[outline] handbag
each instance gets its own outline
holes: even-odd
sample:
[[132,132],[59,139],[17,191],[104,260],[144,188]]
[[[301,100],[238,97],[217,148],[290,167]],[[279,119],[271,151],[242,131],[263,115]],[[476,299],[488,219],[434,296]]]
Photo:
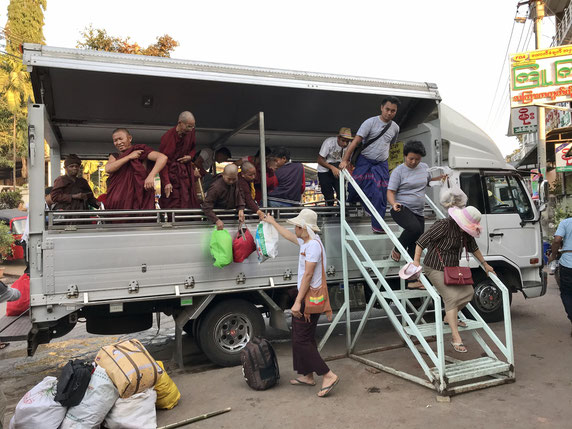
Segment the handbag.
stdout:
[[253,237],[249,231],[244,224],[240,224],[238,230],[238,231],[232,243],[233,253],[233,258],[234,262],[239,263],[243,262],[252,253],[256,250],[256,245]]
[[[438,248],[436,248],[437,253],[440,260],[444,267],[444,281],[445,285],[455,286],[458,285],[472,285],[473,283],[472,273],[470,267],[459,267],[461,266],[449,267],[445,266],[443,260],[441,256]],[[466,243],[464,238],[464,247],[466,254],[467,261],[469,261],[468,251],[466,248]]]
[[373,138],[368,140],[367,142],[363,142],[356,148],[352,154],[351,160],[351,164],[355,166],[358,158],[364,149],[366,148],[375,142],[384,135],[386,131],[390,128],[393,121],[390,121],[383,129],[378,135]]
[[304,309],[304,316],[307,321],[310,314],[317,314],[326,313],[329,317],[332,313],[329,297],[325,271],[324,267],[323,246],[318,240],[322,249],[321,254],[322,281],[320,287],[316,288],[309,287],[308,291],[305,296],[304,301],[305,306]]

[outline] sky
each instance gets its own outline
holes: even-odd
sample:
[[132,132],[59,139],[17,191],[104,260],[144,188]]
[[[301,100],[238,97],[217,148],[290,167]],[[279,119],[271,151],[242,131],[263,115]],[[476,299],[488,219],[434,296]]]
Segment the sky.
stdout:
[[[490,135],[505,155],[511,153],[518,145],[515,138],[506,137],[509,115],[508,94],[504,91],[509,75],[508,67],[503,67],[507,52],[514,53],[525,44],[531,23],[513,25],[517,6],[517,0],[437,0],[371,1],[305,0],[273,1],[245,0],[239,1],[215,0],[97,0],[48,0],[44,28],[46,45],[75,48],[85,27],[104,28],[110,35],[130,38],[143,47],[155,42],[156,37],[167,33],[181,44],[170,56],[182,59],[412,81],[437,83],[443,101],[475,123]],[[549,47],[555,19],[546,18],[543,25],[542,47]],[[0,27],[5,25],[8,0],[0,0]],[[519,8],[519,16],[526,16],[526,6]],[[533,50],[534,36],[528,40]]]

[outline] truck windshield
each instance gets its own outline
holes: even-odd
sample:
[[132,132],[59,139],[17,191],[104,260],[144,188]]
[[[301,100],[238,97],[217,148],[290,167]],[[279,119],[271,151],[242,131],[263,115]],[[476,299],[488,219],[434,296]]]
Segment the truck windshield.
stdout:
[[488,206],[488,212],[492,214],[514,213],[518,213],[522,220],[533,220],[534,214],[531,203],[521,182],[515,176],[509,175],[492,175],[485,177]]

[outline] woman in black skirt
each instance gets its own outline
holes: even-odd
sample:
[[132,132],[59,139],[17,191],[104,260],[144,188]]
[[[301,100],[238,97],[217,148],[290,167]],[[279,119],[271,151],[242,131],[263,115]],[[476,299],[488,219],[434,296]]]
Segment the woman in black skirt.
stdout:
[[[323,269],[326,265],[326,255],[321,241],[316,232],[320,231],[317,225],[317,214],[309,209],[303,209],[298,216],[287,221],[295,226],[295,234],[278,224],[272,216],[267,215],[264,220],[274,226],[283,237],[300,247],[297,292],[294,304],[291,309],[292,313],[292,341],[293,363],[294,369],[300,376],[289,381],[292,385],[301,386],[315,386],[314,373],[323,377],[321,390],[317,393],[319,397],[326,397],[338,383],[339,377],[331,371],[319,354],[315,339],[315,332],[320,314],[310,314],[304,315],[304,299],[310,288],[319,288],[322,283]],[[326,313],[328,320],[332,320],[332,313]]]

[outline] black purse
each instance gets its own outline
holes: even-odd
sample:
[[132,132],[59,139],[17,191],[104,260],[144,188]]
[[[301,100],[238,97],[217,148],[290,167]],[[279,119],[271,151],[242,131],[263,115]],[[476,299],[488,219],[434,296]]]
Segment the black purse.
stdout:
[[391,127],[393,121],[390,121],[376,137],[367,140],[367,142],[363,142],[357,147],[356,148],[352,154],[351,160],[351,164],[355,166],[358,158],[364,149],[366,148],[375,142],[385,134],[387,130]]

